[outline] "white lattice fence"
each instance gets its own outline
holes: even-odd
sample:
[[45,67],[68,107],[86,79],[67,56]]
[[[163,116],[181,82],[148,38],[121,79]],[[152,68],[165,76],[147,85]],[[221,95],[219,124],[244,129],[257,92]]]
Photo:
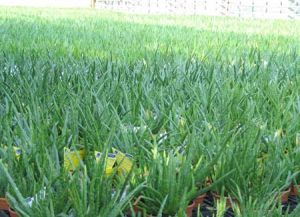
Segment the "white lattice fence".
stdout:
[[96,0],[96,7],[98,8],[137,13],[169,14],[188,14],[211,15],[219,15],[232,16],[245,17],[268,18],[300,18],[300,0]]

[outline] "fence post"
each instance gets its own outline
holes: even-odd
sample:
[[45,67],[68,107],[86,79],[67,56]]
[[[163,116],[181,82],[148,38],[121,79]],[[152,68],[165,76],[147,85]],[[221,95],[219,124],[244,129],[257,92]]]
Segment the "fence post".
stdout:
[[252,17],[254,17],[254,1],[252,1]]
[[168,12],[171,13],[172,13],[172,9],[173,11],[172,6],[172,1],[168,0]]
[[228,0],[227,3],[227,15],[229,15],[230,1]]
[[238,14],[239,17],[241,17],[241,8],[242,4],[241,6],[241,1],[239,1]]
[[96,4],[96,0],[91,0],[91,8],[95,8]]

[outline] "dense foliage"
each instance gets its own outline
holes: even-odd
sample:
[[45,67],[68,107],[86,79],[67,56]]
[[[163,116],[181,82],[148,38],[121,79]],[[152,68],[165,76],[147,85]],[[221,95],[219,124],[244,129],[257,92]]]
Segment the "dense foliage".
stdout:
[[[300,178],[296,175],[300,170],[300,145],[295,141],[300,132],[300,59],[299,55],[300,35],[300,23],[296,21],[284,21],[238,20],[230,18],[186,17],[128,15],[90,10],[72,10],[0,8],[0,197],[7,196],[15,210],[22,216],[121,216],[133,209],[133,202],[140,196],[144,197],[143,206],[151,214],[159,213],[184,215],[184,209],[196,195],[205,192],[205,180],[209,177],[215,184],[210,188],[220,193],[225,192],[238,199],[240,206],[235,208],[238,216],[281,216],[281,209],[275,196],[292,182],[300,183]],[[131,154],[134,163],[131,171],[125,175],[105,175],[105,158],[97,165],[94,156],[94,151],[112,152],[112,148]],[[63,169],[65,147],[83,148],[87,155],[73,175]],[[24,198],[31,197],[40,193],[41,189],[45,189],[45,197],[37,197],[30,208]],[[17,157],[14,149],[17,145],[23,152]]]

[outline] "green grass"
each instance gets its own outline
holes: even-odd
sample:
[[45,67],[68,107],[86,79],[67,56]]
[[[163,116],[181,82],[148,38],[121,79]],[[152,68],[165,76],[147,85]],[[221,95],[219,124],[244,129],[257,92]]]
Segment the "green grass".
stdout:
[[[294,139],[300,131],[299,113],[300,109],[300,21],[260,20],[241,20],[219,17],[186,17],[130,15],[94,10],[77,10],[6,8],[1,7],[0,15],[0,197],[7,196],[15,210],[22,216],[121,216],[133,209],[133,203],[139,196],[143,197],[142,207],[151,214],[162,213],[183,216],[185,208],[195,196],[208,190],[228,194],[238,199],[240,207],[235,209],[238,216],[281,216],[281,209],[275,196],[292,182],[300,182],[298,175],[300,162],[299,144]],[[108,177],[103,174],[104,159],[100,165],[95,163],[94,151],[111,152],[112,147],[133,155],[134,167],[127,177],[115,175]],[[88,154],[73,177],[63,169],[64,147],[84,147]],[[46,186],[46,196],[28,207],[23,199],[35,195]],[[16,144],[23,150],[20,159],[16,159],[13,148]],[[207,177],[214,181],[214,185],[207,189],[204,184]],[[283,129],[285,133],[282,138],[273,136],[278,129]],[[298,216],[300,212],[298,207],[290,216]],[[159,135],[167,132],[167,139],[162,140]],[[142,127],[136,132],[133,127]],[[223,208],[219,205],[219,214]]]

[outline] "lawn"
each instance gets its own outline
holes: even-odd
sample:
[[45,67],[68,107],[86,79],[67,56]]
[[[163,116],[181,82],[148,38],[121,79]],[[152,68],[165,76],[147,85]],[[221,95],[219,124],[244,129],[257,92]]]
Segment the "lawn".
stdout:
[[[291,200],[283,202],[282,195],[287,191],[293,199],[298,200],[296,189],[289,186],[300,184],[300,53],[300,21],[286,20],[259,20],[195,16],[129,15],[106,11],[83,9],[33,9],[0,7],[0,198],[7,198],[11,207],[21,216],[31,217],[78,216],[160,216],[185,216],[188,205],[200,195],[206,195],[206,201],[213,202],[209,207],[205,202],[194,208],[194,216],[209,212],[221,216],[234,212],[236,216],[248,217],[265,216],[299,216],[300,208],[292,206]],[[225,201],[230,198],[233,203],[229,205]]]

